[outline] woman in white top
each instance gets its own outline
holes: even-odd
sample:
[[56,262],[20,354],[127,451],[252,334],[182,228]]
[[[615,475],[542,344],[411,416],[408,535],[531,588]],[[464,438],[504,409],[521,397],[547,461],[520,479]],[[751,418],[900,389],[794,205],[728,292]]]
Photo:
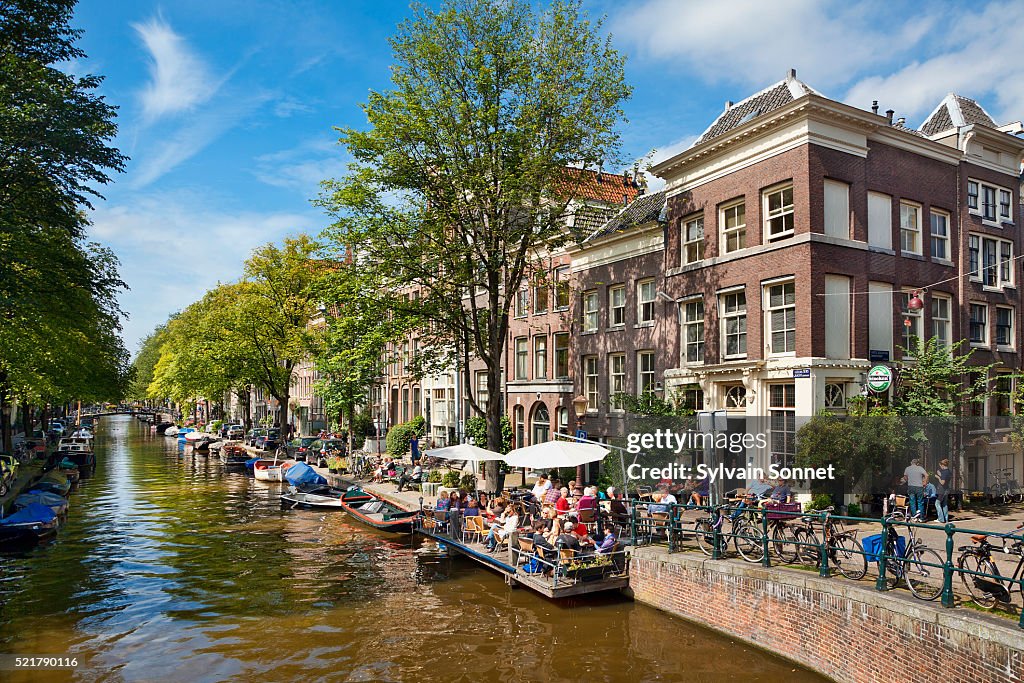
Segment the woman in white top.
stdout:
[[496,547],[499,541],[506,539],[517,530],[519,522],[519,515],[517,509],[513,506],[511,506],[499,517],[500,525],[492,525],[485,542],[487,549],[492,552]]
[[545,475],[541,474],[538,478],[531,492],[534,498],[538,503],[542,501],[545,494],[551,487],[552,485]]

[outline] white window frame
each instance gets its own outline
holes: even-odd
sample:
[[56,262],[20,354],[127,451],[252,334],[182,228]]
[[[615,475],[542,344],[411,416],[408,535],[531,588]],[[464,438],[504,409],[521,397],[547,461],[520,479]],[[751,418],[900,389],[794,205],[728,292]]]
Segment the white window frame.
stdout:
[[723,386],[722,401],[724,409],[728,411],[745,411],[748,403],[746,386],[740,384],[733,384]]
[[[770,438],[769,439],[769,450],[772,463],[789,466],[796,453],[796,396],[796,389],[795,382],[780,382],[768,384],[768,405]],[[778,430],[787,435],[784,446],[785,450],[776,449],[776,434]],[[775,430],[776,418],[782,418],[785,422],[785,429]],[[776,405],[777,388],[781,388],[782,405]],[[787,400],[786,387],[792,387],[792,402]],[[781,461],[777,461],[775,457],[778,450],[784,457]]]
[[[691,297],[680,302],[682,310],[682,361],[684,365],[696,365],[705,363],[705,325],[706,313],[703,298],[699,297]],[[691,347],[693,351],[693,358],[691,358]]]
[[687,265],[700,262],[704,257],[704,213],[697,213],[684,218],[681,223],[681,265]]
[[[745,289],[736,289],[719,293],[720,306],[722,357],[726,359],[742,359],[747,357],[748,320],[747,304],[745,294]],[[729,337],[741,338],[743,348],[742,352],[729,353]],[[738,302],[730,309],[730,298],[743,297],[742,308]],[[737,328],[742,327],[742,331],[729,332],[728,328],[730,322],[736,322]]]
[[922,222],[922,206],[918,204],[901,200],[900,205],[900,240],[901,252],[918,255],[923,255]]
[[637,395],[640,396],[654,391],[655,379],[655,352],[652,350],[642,350],[636,352],[637,362]]
[[[975,347],[986,348],[989,346],[989,335],[988,304],[984,302],[971,301],[968,306],[968,333],[967,337],[971,346]],[[979,307],[979,309],[982,313],[981,326],[982,333],[980,340],[975,340],[972,335],[974,324],[974,317],[975,307]]]
[[[933,260],[939,260],[948,262],[952,261],[951,257],[949,233],[950,229],[951,217],[948,212],[935,209],[929,210],[929,252]],[[941,219],[944,223],[944,234],[936,234],[936,219]],[[941,244],[941,247],[943,255],[939,256],[935,253],[937,244]]]
[[[655,316],[655,301],[657,296],[654,278],[649,278],[637,281],[636,286],[637,308],[637,326],[642,326],[653,325]],[[648,294],[644,294],[645,289],[649,289]]]
[[533,361],[534,379],[548,379],[547,344],[548,339],[547,335],[540,334],[533,337]]
[[[724,203],[719,210],[719,223],[721,227],[721,246],[720,253],[725,254],[733,253],[746,248],[746,223],[745,198]],[[733,219],[737,221],[733,226],[727,226],[731,211]],[[736,241],[736,246],[730,248],[730,240]],[[739,215],[742,215],[742,222],[739,222]]]
[[598,356],[594,355],[582,356],[581,362],[583,373],[583,385],[584,395],[588,400],[588,404],[587,413],[596,413],[598,410],[598,403],[600,398],[599,391],[599,373]]
[[826,382],[825,386],[824,403],[825,408],[831,410],[840,410],[845,411],[847,407],[847,391],[846,384],[841,382]]
[[[939,339],[940,343],[948,348],[952,345],[951,332],[951,322],[952,298],[944,295],[931,294],[932,304],[931,312],[932,316],[932,337]],[[945,311],[936,310],[941,308],[940,301],[945,307]]]
[[[999,227],[1006,223],[1014,222],[1013,208],[1013,194],[1012,189],[969,177],[967,205],[970,213],[981,217],[983,223]],[[992,212],[990,218],[986,213],[990,205]],[[991,205],[987,201],[991,194]],[[1002,212],[1005,205],[1006,213]],[[1004,203],[1003,198],[1009,200]]]
[[[762,202],[764,215],[763,240],[765,244],[792,236],[795,232],[795,207],[794,186],[793,182],[787,182],[762,190]],[[770,209],[771,197],[778,194],[782,195],[780,202],[784,201],[787,189],[790,194],[790,204],[780,204],[779,208],[774,210]],[[772,222],[782,218],[783,230],[772,233]],[[785,228],[785,216],[790,216],[790,228]]]
[[569,282],[569,266],[559,266],[553,270],[554,290],[554,301],[553,299],[554,310],[565,310],[569,308],[571,300],[571,294]]
[[[570,376],[569,369],[569,353],[570,337],[569,333],[561,332],[553,334],[554,360],[553,372],[556,379],[566,378]],[[564,363],[561,363],[562,367],[560,368],[559,356],[560,352],[564,352]],[[560,340],[564,340],[564,347],[559,345]],[[560,369],[564,369],[563,373],[558,372]]]
[[529,349],[529,337],[521,336],[523,337],[516,337],[514,341],[514,377],[516,381],[528,380],[530,350]]
[[608,291],[609,305],[609,328],[619,328],[625,326],[626,296],[626,286],[623,284],[609,287]]
[[608,366],[609,407],[610,412],[624,412],[624,408],[614,397],[618,394],[626,394],[626,362],[624,353],[612,353],[607,356]]
[[589,290],[582,293],[582,332],[597,332],[599,325],[599,295],[597,290]]
[[969,278],[980,283],[985,289],[996,290],[1015,286],[1014,275],[1014,264],[1013,241],[974,233],[969,233],[968,262]]
[[[908,303],[917,290],[911,289],[904,289],[901,293],[901,311],[902,320],[900,324],[903,328],[902,335],[903,359],[914,359],[910,342],[912,336],[923,342],[924,338],[924,309],[910,310]],[[909,326],[905,325],[907,320],[913,323]]]
[[518,291],[516,296],[514,318],[523,318],[527,316],[529,309],[529,300],[530,298],[528,289],[523,288]]
[[[1005,306],[999,305],[995,307],[995,314],[993,322],[993,336],[992,341],[994,346],[1000,350],[1013,350],[1015,347],[1015,309],[1010,306]],[[1001,311],[1005,311],[1009,312],[1009,322],[1008,343],[1003,343],[999,341],[999,330],[1002,326],[999,322],[999,315]]]
[[[797,327],[796,320],[795,279],[788,279],[779,281],[764,283],[763,288],[763,303],[766,353],[772,357],[796,356],[796,331]],[[777,310],[784,311],[791,308],[793,312],[793,327],[783,327],[782,331],[787,339],[792,334],[793,346],[793,351],[778,351],[774,348],[772,316],[773,312]],[[792,287],[794,300],[792,304],[785,304],[785,289],[783,289],[783,304],[776,306],[771,305],[771,290],[776,287],[784,287],[788,285]]]

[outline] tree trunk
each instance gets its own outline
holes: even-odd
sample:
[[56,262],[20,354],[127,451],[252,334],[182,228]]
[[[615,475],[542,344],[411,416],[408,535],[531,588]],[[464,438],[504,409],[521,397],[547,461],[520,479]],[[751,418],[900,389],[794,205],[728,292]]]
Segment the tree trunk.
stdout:
[[13,448],[13,438],[11,420],[11,408],[9,400],[10,392],[7,382],[7,375],[6,371],[0,371],[0,450],[6,453],[12,452]]
[[348,444],[348,452],[350,456],[353,451],[354,439],[353,432],[353,428],[355,409],[354,403],[350,403],[347,409],[347,418],[348,426],[347,424]]
[[22,416],[22,421],[24,428],[26,438],[30,438],[34,430],[34,409],[27,401],[23,401],[21,406]]

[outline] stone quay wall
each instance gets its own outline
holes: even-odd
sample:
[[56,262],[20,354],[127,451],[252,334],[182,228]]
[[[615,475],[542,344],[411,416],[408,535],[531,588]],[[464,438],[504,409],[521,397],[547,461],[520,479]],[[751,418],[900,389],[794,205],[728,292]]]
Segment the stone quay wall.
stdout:
[[837,681],[856,683],[926,680],[1020,683],[1024,678],[1024,631],[1014,622],[963,608],[950,609],[915,599],[904,591],[877,592],[867,580],[859,582],[822,578],[815,573],[714,560],[689,553],[668,553],[664,547],[641,547],[632,551],[630,587],[636,600],[748,642],[817,671]]

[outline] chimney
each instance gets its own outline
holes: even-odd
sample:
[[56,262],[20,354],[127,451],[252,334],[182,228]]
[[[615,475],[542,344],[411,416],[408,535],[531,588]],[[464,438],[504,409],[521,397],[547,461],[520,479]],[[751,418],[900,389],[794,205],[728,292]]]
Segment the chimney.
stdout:
[[726,100],[724,107],[725,111],[729,111],[732,107],[734,103],[730,100]]
[[893,122],[894,110],[890,109],[885,112],[890,126]]
[[904,126],[906,121],[906,117],[899,117],[896,122],[897,127],[898,126]]
[[603,181],[603,171],[602,173],[603,164],[599,164],[598,167],[596,177],[597,182],[599,183]]
[[786,80],[791,81],[796,79],[797,72],[795,68],[792,68],[788,70],[788,71]]
[[622,197],[622,204],[624,207],[629,205],[628,194],[623,194]]
[[879,110],[879,105],[877,100],[872,101],[872,108],[871,106],[872,113],[877,115]]

